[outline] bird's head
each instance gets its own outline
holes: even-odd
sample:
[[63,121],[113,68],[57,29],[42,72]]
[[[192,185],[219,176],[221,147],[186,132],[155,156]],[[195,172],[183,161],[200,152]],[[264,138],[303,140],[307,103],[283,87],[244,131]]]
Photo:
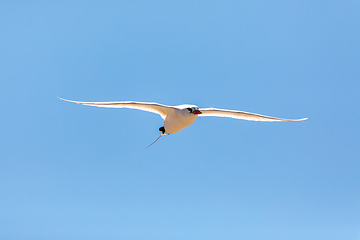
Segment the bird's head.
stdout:
[[202,114],[202,112],[198,109],[200,108],[194,105],[183,105],[180,107],[190,113],[194,114],[195,115]]

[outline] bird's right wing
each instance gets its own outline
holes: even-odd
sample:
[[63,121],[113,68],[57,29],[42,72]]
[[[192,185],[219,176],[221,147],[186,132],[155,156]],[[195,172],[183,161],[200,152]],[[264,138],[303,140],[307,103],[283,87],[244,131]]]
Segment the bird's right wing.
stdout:
[[125,108],[136,109],[150,112],[158,114],[164,119],[171,111],[174,111],[174,108],[169,106],[163,105],[157,103],[139,102],[128,101],[114,102],[84,102],[68,100],[61,98],[59,99],[70,102],[84,105],[101,107],[112,108]]
[[285,119],[272,117],[263,115],[245,112],[241,111],[229,110],[213,108],[205,108],[203,109],[198,109],[203,113],[198,115],[199,116],[208,116],[225,117],[248,120],[253,121],[265,121],[269,122],[276,121],[302,121],[307,119],[308,118],[298,119]]

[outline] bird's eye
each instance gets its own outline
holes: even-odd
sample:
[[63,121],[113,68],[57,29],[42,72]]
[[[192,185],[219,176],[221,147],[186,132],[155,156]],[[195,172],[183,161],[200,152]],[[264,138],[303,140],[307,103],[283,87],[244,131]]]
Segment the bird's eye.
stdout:
[[187,108],[188,111],[189,109],[190,113],[192,113],[192,109],[191,108]]

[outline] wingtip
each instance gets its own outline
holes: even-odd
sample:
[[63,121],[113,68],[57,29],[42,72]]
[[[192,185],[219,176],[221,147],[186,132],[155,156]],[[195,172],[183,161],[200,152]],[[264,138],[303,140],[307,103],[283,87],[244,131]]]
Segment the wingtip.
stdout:
[[308,119],[309,118],[304,118],[295,120],[293,121],[304,121]]
[[309,119],[307,118],[304,118],[300,119],[283,119],[278,121],[293,121],[291,122],[296,121],[303,121]]
[[65,101],[74,103],[78,103],[78,102],[70,100],[65,99],[60,97],[58,97],[59,99]]

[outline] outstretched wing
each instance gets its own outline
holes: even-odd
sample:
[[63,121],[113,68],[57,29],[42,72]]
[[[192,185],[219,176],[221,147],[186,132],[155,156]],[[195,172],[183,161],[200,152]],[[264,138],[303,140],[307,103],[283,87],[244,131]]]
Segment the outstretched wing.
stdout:
[[68,100],[61,98],[60,99],[62,100],[74,103],[85,105],[101,107],[112,108],[125,108],[136,109],[150,112],[158,114],[164,119],[170,112],[174,110],[172,107],[156,103],[140,102],[127,101],[115,102],[84,102]]
[[253,121],[265,121],[269,122],[276,121],[302,121],[307,119],[308,118],[296,119],[284,119],[267,116],[251,113],[240,111],[230,110],[211,108],[205,108],[199,110],[203,113],[198,115],[199,116],[208,116],[225,117],[248,120]]

